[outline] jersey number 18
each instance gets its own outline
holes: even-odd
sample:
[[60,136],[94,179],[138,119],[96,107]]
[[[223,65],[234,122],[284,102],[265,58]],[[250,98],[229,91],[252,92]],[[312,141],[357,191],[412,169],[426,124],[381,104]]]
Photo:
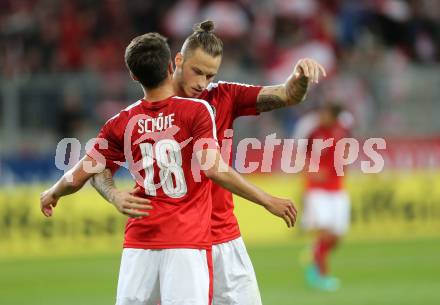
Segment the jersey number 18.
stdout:
[[[153,144],[149,143],[143,143],[139,144],[142,157],[143,167],[145,171],[144,187],[147,195],[156,196],[158,188],[162,187],[165,194],[172,198],[182,198],[187,192],[187,187],[182,166],[182,158],[180,145],[177,141],[169,139],[164,139],[159,141],[158,141],[154,147],[154,155],[153,153]],[[156,157],[157,164],[160,170],[159,171],[160,182],[157,186],[154,182],[154,156]]]

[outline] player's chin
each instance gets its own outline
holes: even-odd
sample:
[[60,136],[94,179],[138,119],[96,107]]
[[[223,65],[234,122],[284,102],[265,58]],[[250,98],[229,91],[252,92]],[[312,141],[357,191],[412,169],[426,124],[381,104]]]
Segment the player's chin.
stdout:
[[192,98],[198,98],[201,94],[204,91],[200,90],[196,90],[191,88],[190,87],[188,96]]

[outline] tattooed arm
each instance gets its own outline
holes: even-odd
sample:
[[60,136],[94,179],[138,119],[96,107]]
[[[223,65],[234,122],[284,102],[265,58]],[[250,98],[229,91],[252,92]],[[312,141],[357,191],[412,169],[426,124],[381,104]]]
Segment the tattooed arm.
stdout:
[[114,201],[116,187],[113,178],[112,174],[110,169],[107,168],[102,172],[94,175],[91,179],[90,183],[105,200],[111,203]]
[[318,83],[321,74],[326,77],[325,69],[313,59],[306,58],[298,61],[293,72],[289,77],[284,84],[272,86],[266,86],[262,88],[257,98],[256,106],[258,112],[265,112],[284,107],[295,105],[303,101],[306,95],[309,83],[311,82]]
[[50,188],[40,194],[40,208],[43,214],[48,217],[52,216],[53,210],[57,205],[58,201],[61,197],[75,193],[80,190],[90,177],[95,173],[103,169],[103,165],[99,164],[93,159],[86,155],[80,161],[76,163],[74,167],[67,172]]
[[137,188],[130,191],[126,191],[117,189],[114,182],[112,173],[110,169],[106,169],[102,172],[94,175],[91,179],[91,184],[105,200],[114,205],[117,210],[121,213],[131,217],[138,218],[149,215],[150,214],[144,210],[151,210],[150,200],[135,195],[141,189]]

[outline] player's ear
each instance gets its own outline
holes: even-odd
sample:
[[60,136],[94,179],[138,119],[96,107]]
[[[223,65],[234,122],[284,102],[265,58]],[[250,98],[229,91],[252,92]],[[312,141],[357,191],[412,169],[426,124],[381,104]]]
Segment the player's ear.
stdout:
[[176,67],[180,67],[179,68],[182,66],[183,62],[183,54],[180,52],[178,52],[175,57],[175,63]]

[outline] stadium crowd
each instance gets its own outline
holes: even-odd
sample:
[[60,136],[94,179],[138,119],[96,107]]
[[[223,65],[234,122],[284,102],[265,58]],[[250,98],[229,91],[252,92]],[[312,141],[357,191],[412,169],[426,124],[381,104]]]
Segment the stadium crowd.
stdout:
[[54,73],[67,71],[90,70],[104,73],[124,69],[121,51],[133,36],[150,31],[158,31],[168,36],[175,49],[190,31],[193,24],[204,19],[216,19],[218,32],[225,40],[229,51],[225,57],[226,65],[236,66],[238,70],[254,69],[263,71],[264,77],[270,80],[278,78],[273,76],[291,53],[305,53],[319,55],[329,68],[334,68],[337,59],[343,58],[354,49],[367,47],[368,43],[400,53],[407,58],[427,63],[439,60],[439,31],[440,9],[439,4],[433,1],[399,1],[391,0],[369,1],[319,1],[315,0],[239,1],[205,1],[191,0],[169,1],[121,1],[115,0],[97,1],[77,0],[61,1],[39,0],[1,0],[0,5],[0,37],[2,46],[1,71],[3,77],[12,77],[17,74]]

